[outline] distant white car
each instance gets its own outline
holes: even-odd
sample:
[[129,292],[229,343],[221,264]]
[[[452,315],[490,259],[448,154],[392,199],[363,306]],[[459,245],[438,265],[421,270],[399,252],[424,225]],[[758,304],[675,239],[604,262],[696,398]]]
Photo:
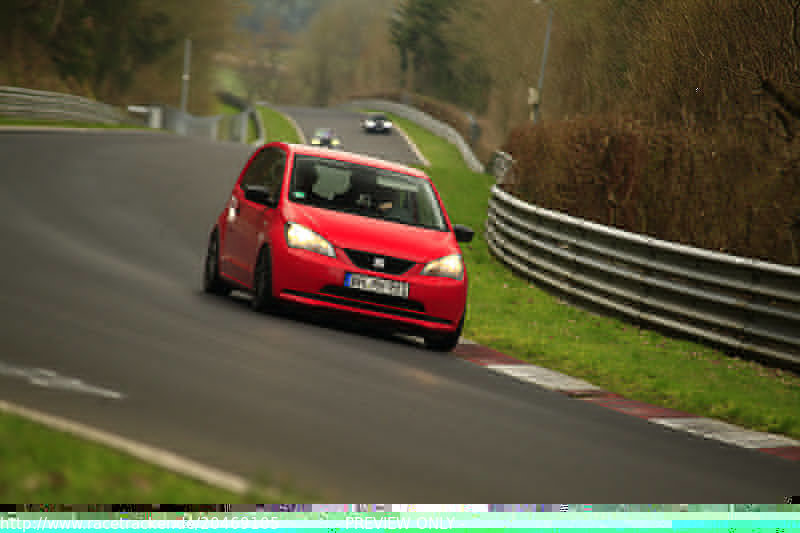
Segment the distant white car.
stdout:
[[391,133],[393,126],[392,122],[384,115],[380,114],[373,114],[363,119],[361,123],[363,129],[368,133]]

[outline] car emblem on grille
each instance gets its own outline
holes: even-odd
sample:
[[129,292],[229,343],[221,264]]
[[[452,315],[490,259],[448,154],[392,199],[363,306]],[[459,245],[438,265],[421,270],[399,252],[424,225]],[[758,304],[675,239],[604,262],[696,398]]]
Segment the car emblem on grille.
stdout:
[[376,268],[383,269],[385,266],[385,259],[382,257],[375,257],[373,260],[373,267]]

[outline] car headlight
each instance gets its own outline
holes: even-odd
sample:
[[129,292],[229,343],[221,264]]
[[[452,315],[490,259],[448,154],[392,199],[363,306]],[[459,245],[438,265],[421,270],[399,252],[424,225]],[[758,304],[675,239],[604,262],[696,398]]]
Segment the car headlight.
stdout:
[[393,124],[389,121],[385,121],[384,123],[384,127],[387,128],[391,128]]
[[333,146],[337,146],[341,144],[341,142],[337,139],[333,139],[331,142],[331,143]]
[[375,126],[375,122],[372,120],[369,120],[365,121],[365,126],[369,128],[371,128]]
[[335,252],[333,247],[329,242],[313,231],[299,224],[289,222],[286,226],[286,239],[289,247],[308,250],[319,254],[331,257],[335,257]]
[[458,280],[463,279],[464,267],[462,257],[458,254],[445,256],[430,262],[422,269],[422,275],[446,277]]

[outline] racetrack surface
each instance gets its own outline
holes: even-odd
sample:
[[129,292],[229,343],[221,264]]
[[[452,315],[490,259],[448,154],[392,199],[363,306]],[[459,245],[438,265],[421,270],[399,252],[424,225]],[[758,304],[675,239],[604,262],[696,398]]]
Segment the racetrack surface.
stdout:
[[122,394],[121,399],[40,387],[12,375],[0,375],[0,399],[54,414],[162,448],[252,478],[268,471],[288,474],[302,486],[321,488],[326,501],[344,501],[357,496],[374,501],[533,501],[775,501],[798,491],[799,464],[682,433],[498,375],[450,356],[427,351],[407,340],[370,334],[354,326],[251,312],[245,298],[217,298],[200,293],[200,279],[207,234],[251,148],[164,135],[130,132],[53,132],[0,133],[0,241],[3,247],[0,269],[0,363],[18,368],[41,368]]
[[357,112],[333,108],[313,108],[284,106],[275,108],[292,117],[303,131],[306,138],[309,143],[315,130],[319,128],[333,128],[342,141],[344,150],[382,158],[408,165],[417,165],[421,163],[402,136],[395,131],[388,134],[369,134],[364,132],[361,127],[360,122],[365,115]]

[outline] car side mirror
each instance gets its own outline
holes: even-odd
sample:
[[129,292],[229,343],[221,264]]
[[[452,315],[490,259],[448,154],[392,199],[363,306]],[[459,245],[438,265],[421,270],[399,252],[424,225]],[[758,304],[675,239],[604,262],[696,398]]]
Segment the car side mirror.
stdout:
[[474,234],[474,230],[466,226],[458,224],[454,224],[453,227],[456,239],[459,242],[469,242],[473,240]]
[[267,206],[274,207],[277,203],[272,197],[271,193],[265,187],[257,185],[248,185],[243,187],[244,193],[247,200]]

